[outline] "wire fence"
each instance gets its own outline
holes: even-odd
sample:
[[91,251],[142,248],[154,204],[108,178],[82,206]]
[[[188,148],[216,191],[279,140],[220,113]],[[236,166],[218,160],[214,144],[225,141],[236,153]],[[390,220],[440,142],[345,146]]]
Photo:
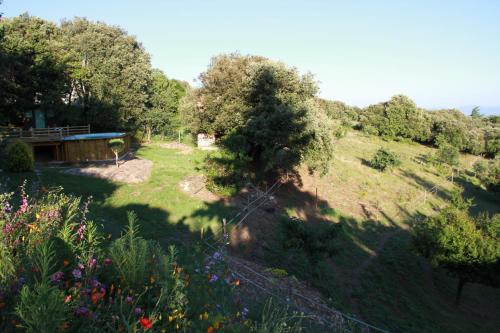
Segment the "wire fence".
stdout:
[[247,284],[251,285],[274,299],[287,306],[298,309],[306,314],[308,318],[324,327],[332,332],[358,332],[362,333],[373,332],[388,332],[386,330],[376,327],[350,315],[331,308],[325,304],[304,295],[295,289],[283,287],[279,280],[271,278],[259,272],[240,260],[227,255],[229,242],[228,226],[233,224],[233,228],[237,228],[242,225],[249,216],[272,198],[277,191],[284,184],[280,179],[265,191],[259,191],[257,188],[257,196],[252,200],[249,199],[247,204],[235,214],[232,218],[227,221],[224,219],[222,224],[221,231],[203,239],[205,246],[204,253],[208,256],[213,256],[215,252],[223,256],[224,260],[230,265],[235,275]]

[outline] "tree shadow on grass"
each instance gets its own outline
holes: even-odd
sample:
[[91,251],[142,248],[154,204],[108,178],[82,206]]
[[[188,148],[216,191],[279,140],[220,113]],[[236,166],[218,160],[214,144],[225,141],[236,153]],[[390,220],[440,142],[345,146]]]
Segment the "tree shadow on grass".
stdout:
[[[490,327],[495,321],[494,306],[500,304],[483,295],[484,291],[493,289],[482,286],[475,286],[468,289],[465,299],[476,308],[472,311],[453,307],[456,280],[440,271],[434,272],[427,261],[416,254],[412,245],[409,224],[425,217],[421,212],[411,213],[400,205],[396,219],[383,211],[377,211],[385,222],[374,219],[359,219],[345,216],[321,197],[316,199],[315,193],[308,192],[292,183],[286,183],[275,194],[275,209],[271,212],[264,207],[256,209],[239,227],[232,230],[230,248],[232,254],[261,264],[267,267],[280,268],[322,293],[327,303],[341,311],[352,313],[364,320],[377,326],[395,331],[416,331],[414,327],[422,327],[422,322],[426,323],[426,330],[437,331],[454,328],[454,320],[463,323],[466,331],[474,327]],[[209,215],[220,220],[229,217],[220,214],[220,205],[232,204],[237,212],[245,212],[241,203],[228,201],[209,203],[195,212],[195,216]],[[305,227],[305,236],[287,228],[287,224],[294,223],[287,215],[291,210],[295,211]],[[317,233],[326,224],[333,224],[336,230],[326,238]],[[425,187],[435,185],[417,178]],[[438,289],[433,285],[440,280]],[[443,323],[442,317],[449,318]],[[339,222],[331,222],[330,217]],[[483,312],[482,319],[477,316]]]

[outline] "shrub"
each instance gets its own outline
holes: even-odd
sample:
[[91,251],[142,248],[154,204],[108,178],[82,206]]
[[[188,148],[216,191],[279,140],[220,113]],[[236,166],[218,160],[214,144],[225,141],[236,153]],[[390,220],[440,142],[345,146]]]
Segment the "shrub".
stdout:
[[369,162],[370,166],[381,171],[384,171],[393,167],[398,166],[401,164],[399,157],[394,153],[390,151],[383,148],[380,148],[375,154]]
[[441,143],[443,144],[440,144],[438,150],[436,154],[436,162],[440,164],[446,164],[450,166],[455,166],[459,164],[459,148],[453,145],[445,143]]
[[20,293],[19,301],[16,307],[16,314],[20,317],[27,332],[39,333],[47,333],[56,332],[67,317],[70,309],[66,305],[64,301],[65,294],[54,286],[50,284],[50,274],[56,265],[55,252],[51,242],[46,242],[37,248],[33,256],[32,261],[34,265],[34,270],[40,274],[40,278],[36,278],[36,283],[31,287],[24,285]]
[[20,140],[15,140],[7,146],[6,151],[6,170],[13,172],[23,172],[32,171],[34,168],[34,159],[32,149],[24,142]]
[[117,168],[119,165],[118,166],[118,161],[119,153],[121,153],[124,149],[124,141],[121,139],[116,139],[118,138],[109,140],[108,145],[108,146],[112,151],[115,155],[115,161]]

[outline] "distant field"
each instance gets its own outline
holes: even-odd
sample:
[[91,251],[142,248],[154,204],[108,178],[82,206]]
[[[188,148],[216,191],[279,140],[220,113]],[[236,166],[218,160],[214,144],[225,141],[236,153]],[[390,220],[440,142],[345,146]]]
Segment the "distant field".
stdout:
[[[395,332],[493,332],[500,324],[496,311],[500,306],[500,290],[474,285],[467,285],[464,290],[462,305],[458,308],[453,304],[456,281],[442,272],[433,272],[429,264],[414,253],[411,247],[409,224],[416,216],[432,214],[445,203],[457,183],[464,185],[466,196],[476,198],[475,211],[500,212],[499,197],[485,191],[474,184],[475,180],[471,175],[456,180],[454,184],[424,162],[425,156],[435,150],[418,144],[386,142],[377,137],[365,136],[358,132],[349,132],[346,137],[338,140],[331,170],[324,178],[313,177],[303,170],[301,174],[302,186],[283,186],[276,194],[281,209],[274,213],[260,212],[245,222],[251,227],[247,230],[260,247],[272,247],[279,235],[276,226],[282,215],[294,216],[311,223],[324,220],[341,225],[341,231],[335,240],[337,252],[319,268],[322,274],[310,273],[310,283],[324,293],[334,307],[359,317],[368,322]],[[57,168],[41,167],[40,179],[43,186],[61,185],[68,192],[85,197],[93,195],[93,218],[102,223],[106,232],[117,236],[125,223],[126,211],[134,210],[139,218],[142,233],[145,237],[188,245],[203,233],[219,229],[221,218],[232,216],[235,210],[227,205],[231,200],[208,202],[187,195],[180,190],[179,183],[188,176],[201,174],[200,167],[206,152],[197,150],[184,154],[177,150],[152,145],[139,148],[137,156],[153,161],[153,171],[149,180],[140,184],[118,184],[103,180],[64,174]],[[403,164],[395,170],[382,173],[367,166],[366,162],[381,146],[400,154]],[[280,261],[269,260],[264,250],[249,251],[243,247],[236,252],[276,268],[286,268],[289,274],[301,275],[298,267],[280,267]],[[478,157],[462,155],[460,165],[468,170]],[[31,175],[11,175],[11,184],[18,183],[25,177],[35,178]],[[435,189],[435,194],[428,192]]]

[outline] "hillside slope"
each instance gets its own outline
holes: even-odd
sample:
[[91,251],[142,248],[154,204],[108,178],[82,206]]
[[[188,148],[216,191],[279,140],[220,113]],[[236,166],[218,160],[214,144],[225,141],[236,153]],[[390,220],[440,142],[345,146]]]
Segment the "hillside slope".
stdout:
[[[340,230],[334,241],[336,251],[334,255],[325,260],[319,252],[319,258],[303,259],[310,254],[305,246],[302,252],[296,248],[278,250],[283,233],[278,222],[280,213],[265,218],[261,215],[246,222],[245,233],[250,234],[254,241],[244,245],[239,244],[240,254],[274,267],[284,269],[304,280],[323,292],[335,308],[351,313],[374,325],[393,331],[418,332],[434,331],[447,332],[490,332],[500,325],[500,320],[494,315],[500,304],[500,290],[477,285],[467,285],[461,307],[454,306],[455,279],[442,272],[433,270],[429,263],[415,254],[411,245],[411,224],[424,216],[433,214],[446,204],[451,192],[460,184],[465,188],[464,196],[476,198],[474,211],[500,212],[499,197],[474,185],[474,177],[465,175],[452,180],[441,174],[433,166],[425,164],[425,156],[433,153],[436,149],[412,143],[389,142],[353,131],[336,143],[335,157],[330,173],[323,178],[310,176],[305,170],[301,170],[300,184],[284,186],[277,194],[278,205],[286,215],[298,218],[310,225],[327,221],[339,224]],[[368,166],[367,162],[380,147],[387,148],[401,156],[402,165],[393,171],[380,172]],[[462,154],[460,158],[460,167],[468,171],[479,157]]]

